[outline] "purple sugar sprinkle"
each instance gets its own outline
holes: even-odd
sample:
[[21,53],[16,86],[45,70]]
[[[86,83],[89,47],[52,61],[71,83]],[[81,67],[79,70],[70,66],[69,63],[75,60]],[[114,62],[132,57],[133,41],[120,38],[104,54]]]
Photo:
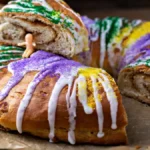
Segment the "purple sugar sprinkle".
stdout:
[[149,50],[148,51],[150,50],[145,48],[145,47],[149,45],[150,45],[150,34],[148,34],[142,37],[134,44],[128,49],[125,55],[120,63],[119,70],[120,70],[131,63],[138,54],[143,53],[143,51]]
[[99,38],[100,28],[97,24],[96,21],[97,23],[96,19],[94,20],[91,19],[86,16],[82,16],[82,20],[84,23],[88,31],[89,35],[89,40],[90,42],[95,41]]
[[31,71],[39,71],[38,75],[35,78],[32,82],[33,82],[33,89],[35,89],[35,88],[40,81],[48,75],[53,76],[60,74],[60,76],[63,75],[66,77],[71,75],[73,68],[75,71],[80,67],[85,67],[79,63],[54,54],[50,53],[40,50],[33,54],[30,58],[24,59],[14,62],[10,63],[8,66],[8,68],[13,75],[6,85],[2,90],[0,93],[0,100],[4,99],[9,93],[12,88],[21,81],[25,74]]
[[150,57],[150,49],[145,49],[141,51],[142,52],[138,54],[141,55],[135,59],[134,59],[129,63],[131,64],[137,62],[139,60],[143,60],[147,58],[149,55]]
[[[81,16],[82,20],[84,23],[87,29],[89,29],[91,28],[91,25],[95,24],[95,21],[91,19],[86,16],[82,16],[82,18]],[[88,31],[89,31],[90,30],[88,30]]]

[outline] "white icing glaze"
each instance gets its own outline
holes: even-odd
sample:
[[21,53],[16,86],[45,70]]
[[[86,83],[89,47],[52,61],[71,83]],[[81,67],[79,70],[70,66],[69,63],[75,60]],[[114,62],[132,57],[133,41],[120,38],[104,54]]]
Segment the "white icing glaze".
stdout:
[[2,65],[4,66],[0,66],[0,69],[2,69],[6,67],[7,66]]
[[0,8],[0,12],[4,12],[2,11],[7,8],[13,8],[11,9],[16,8],[14,9],[19,8],[17,9],[21,8],[23,8],[14,4],[10,4],[5,6],[1,9]]
[[32,95],[35,89],[33,87],[33,83],[32,81],[29,85],[26,93],[20,104],[17,112],[16,125],[17,129],[19,133],[22,133],[22,127],[23,117],[26,109],[29,104],[30,101],[32,97]]
[[[48,107],[48,117],[50,128],[50,135],[49,133],[50,142],[53,142],[53,139],[55,135],[55,117],[57,106],[58,98],[61,91],[67,84],[68,86],[68,91],[66,96],[67,104],[69,115],[69,119],[70,127],[68,133],[68,140],[71,144],[75,144],[75,137],[74,132],[76,123],[75,119],[76,115],[76,105],[77,107],[76,98],[76,89],[78,84],[79,90],[78,88],[79,94],[79,100],[82,104],[85,112],[86,114],[90,114],[93,112],[92,108],[90,108],[87,104],[87,94],[86,89],[82,87],[82,84],[86,84],[86,81],[84,76],[80,75],[76,80],[74,84],[74,86],[71,97],[69,98],[70,92],[72,86],[73,80],[73,78],[71,78],[68,80],[67,81],[65,77],[60,77],[60,78],[57,82],[52,92],[52,95],[51,95]],[[68,100],[69,99],[69,102]]]
[[106,35],[110,29],[111,25],[111,21],[110,20],[106,20],[107,24],[107,28],[105,31],[104,27],[102,28],[101,35],[100,48],[101,48],[100,51],[100,55],[101,53],[100,58],[100,67],[103,68],[104,61],[106,53]]
[[69,100],[70,105],[69,112],[69,119],[70,127],[68,133],[68,140],[71,144],[75,144],[76,140],[75,142],[75,136],[74,132],[76,124],[76,119],[75,121],[76,113],[77,102],[76,99],[76,92],[78,79],[77,78],[74,84],[72,93]]
[[67,109],[69,109],[70,105],[69,100],[71,92],[71,88],[73,83],[74,77],[70,77],[70,79],[68,79],[69,84],[68,85],[68,91],[66,95]]
[[[74,133],[76,126],[76,119],[75,121],[76,115],[77,100],[76,98],[78,94],[79,103],[80,102],[81,103],[86,114],[92,114],[94,109],[88,106],[87,97],[87,86],[86,75],[84,75],[84,70],[83,73],[79,70],[75,67],[76,68],[72,68],[71,72],[65,73],[67,74],[61,74],[60,72],[60,77],[56,83],[52,91],[48,105],[48,119],[50,128],[49,139],[50,137],[50,142],[53,142],[53,139],[55,135],[55,120],[57,107],[59,96],[64,87],[68,86],[68,90],[66,96],[67,107],[69,116],[69,123],[70,125],[68,131],[68,140],[71,144],[75,144],[76,142],[75,133]],[[103,71],[100,72],[103,72],[98,74],[99,70],[97,73],[92,74],[88,76],[91,77],[94,97],[98,119],[98,124],[99,130],[98,135],[97,133],[98,138],[102,138],[104,136],[103,129],[104,118],[103,114],[103,110],[100,97],[99,96],[99,91],[98,87],[97,82],[101,83],[103,87],[107,97],[110,103],[111,112],[112,124],[112,129],[116,129],[117,127],[116,123],[117,111],[118,105],[117,98],[109,81],[109,80],[105,74],[107,72]],[[31,99],[37,85],[50,70],[45,70],[44,72],[40,72],[35,76],[33,80],[29,85],[27,89],[26,93],[24,97],[20,103],[17,113],[16,123],[17,129],[19,133],[22,133],[22,124],[24,115],[28,105],[29,105]],[[14,70],[11,70],[11,65],[9,65],[8,69],[14,76]],[[27,73],[26,71],[22,72],[23,76]],[[82,67],[80,68],[85,69],[86,72],[86,68]],[[76,80],[75,78],[76,76],[77,78]],[[75,82],[73,82],[74,80],[75,79]]]
[[142,20],[138,19],[139,20],[135,20],[134,24],[134,28],[135,27],[141,24],[142,22]]
[[99,82],[103,85],[104,90],[106,93],[108,100],[110,104],[110,108],[111,112],[112,123],[111,128],[113,129],[117,129],[116,121],[117,119],[118,103],[116,94],[115,93],[112,86],[111,85],[109,80],[104,74],[100,73],[100,76],[104,79],[98,78]]
[[[109,55],[110,54],[111,54],[113,44],[117,44],[115,42],[115,38],[113,38],[111,42],[111,43],[108,44]],[[121,28],[123,24],[123,18],[121,18],[117,21],[120,21],[118,22],[119,26],[118,24],[119,28],[120,26],[119,31],[116,36],[118,36],[118,35],[120,32]]]
[[53,139],[55,135],[55,119],[57,106],[59,95],[62,90],[68,83],[68,82],[64,76],[61,76],[57,82],[56,83],[54,87],[49,101],[48,108],[48,119],[50,127],[50,131],[49,136],[50,142],[53,142]]
[[[114,71],[114,67],[116,63],[115,62],[115,58],[114,60],[115,54],[115,53],[114,49],[113,44],[116,44],[114,40],[114,37],[112,41],[112,42],[108,44],[108,59],[109,63],[112,68],[113,72]],[[120,27],[119,31],[120,31],[121,28],[123,23],[123,17],[121,20],[120,18],[118,23],[119,25],[118,26]],[[121,45],[123,38],[120,42],[120,48],[121,46]],[[118,49],[121,51],[122,49],[123,48]],[[120,32],[117,33],[119,34]],[[116,46],[115,48],[117,48]],[[115,72],[114,73],[115,75]]]
[[78,80],[78,96],[79,100],[83,107],[86,114],[92,114],[93,113],[93,109],[92,108],[88,106],[87,101],[87,84],[86,79],[83,75],[79,75]]
[[[76,119],[75,121],[76,113],[76,109],[77,105],[76,96],[77,84],[78,86],[78,96],[79,100],[83,106],[84,110],[86,114],[90,114],[94,111],[87,104],[87,88],[86,79],[83,75],[79,75],[79,77],[75,80],[72,92],[72,94],[71,95],[71,90],[74,78],[74,76],[72,76],[68,79],[64,76],[60,77],[56,83],[54,87],[49,101],[48,108],[48,119],[50,127],[50,135],[49,133],[50,142],[53,142],[53,139],[55,135],[55,118],[58,100],[61,92],[64,87],[68,85],[68,91],[66,95],[67,107],[69,115],[69,119],[70,127],[68,133],[68,140],[71,144],[75,144],[76,141],[74,132],[76,124]],[[106,93],[108,99],[110,103],[111,109],[112,124],[111,128],[116,130],[117,126],[116,123],[117,111],[118,101],[117,103],[117,98],[110,83],[108,79],[104,74],[100,73],[100,75],[103,79],[99,77],[91,76],[93,90],[94,92],[94,97],[96,105],[96,109],[98,117],[98,122],[99,130],[98,135],[97,133],[98,138],[102,138],[104,136],[103,129],[104,116],[103,115],[103,109],[100,101],[98,97],[98,88],[96,84],[96,80],[98,80],[102,85]],[[16,123],[19,133],[22,133],[22,123],[24,114],[27,107],[31,99],[36,86],[34,85],[38,84],[38,81],[34,80],[34,82],[31,82],[28,87],[27,91],[24,97],[19,106],[17,114],[17,119]],[[34,79],[40,75],[41,74],[37,74]]]
[[36,3],[40,3],[41,5],[45,7],[50,11],[54,10],[53,9],[50,5],[50,4],[47,3],[46,0],[32,0],[32,2]]
[[98,25],[94,24],[92,24],[91,27],[91,34],[96,36],[93,36],[89,39],[94,42],[98,40],[100,35],[99,32],[100,34],[100,27]]
[[[129,49],[127,48],[124,49],[122,46],[122,43],[125,38],[129,36],[134,28],[135,27],[139,25],[140,23],[141,25],[142,20],[135,20],[133,25],[133,22],[131,27],[131,25],[127,27],[129,29],[125,31],[127,32],[123,32],[123,34],[118,42],[118,39],[116,42],[116,38],[113,38],[112,42],[108,45],[108,54],[109,58],[108,56],[109,63],[111,66],[115,76],[116,73],[117,75],[117,69],[116,71],[114,67],[116,63],[116,61],[115,63],[116,59],[114,59],[116,54],[115,55],[114,49],[117,49],[121,51],[119,52],[124,52],[124,53]],[[123,17],[121,20],[121,18],[119,19],[120,23],[119,21],[120,25],[119,23],[120,29],[120,33],[121,31],[122,24],[123,22]],[[119,33],[115,36],[117,37],[119,34]],[[118,59],[120,59],[119,57]],[[113,46],[114,45],[116,46]]]
[[[26,109],[29,104],[32,97],[33,93],[34,92],[36,87],[39,82],[39,80],[35,80],[38,78],[36,77],[42,77],[42,74],[41,73],[37,73],[37,76],[36,74],[32,82],[31,81],[27,89],[26,93],[24,97],[21,101],[17,112],[16,125],[17,129],[19,133],[22,133],[22,125],[23,119],[25,112]],[[13,72],[9,69],[11,68],[8,68],[10,72]],[[47,72],[47,71],[43,73],[43,74]]]
[[[45,7],[50,11],[54,10],[53,9],[46,1],[47,0],[32,0],[32,3],[38,3]],[[11,1],[8,3],[9,5],[4,6],[3,9],[8,8],[23,8],[21,7],[20,7],[14,4],[10,4],[13,2]],[[20,0],[15,0],[15,2],[20,2]]]
[[97,79],[93,76],[91,76],[92,84],[94,92],[94,97],[96,105],[96,109],[98,117],[98,123],[99,131],[97,135],[98,138],[102,138],[104,136],[103,129],[103,124],[104,120],[103,111],[102,105],[100,99],[98,97],[98,86],[95,84],[97,84],[96,81]]

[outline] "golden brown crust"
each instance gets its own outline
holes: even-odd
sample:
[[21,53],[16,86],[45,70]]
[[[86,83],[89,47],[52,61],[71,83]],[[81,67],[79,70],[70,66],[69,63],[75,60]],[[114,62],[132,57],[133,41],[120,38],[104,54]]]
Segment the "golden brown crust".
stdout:
[[[127,144],[127,138],[125,128],[127,124],[127,119],[125,111],[122,102],[121,96],[117,87],[114,82],[112,83],[118,99],[118,107],[117,126],[118,126],[117,130],[111,130],[111,126],[110,105],[107,99],[105,91],[99,91],[103,98],[102,103],[104,114],[104,128],[105,136],[101,139],[96,136],[98,132],[98,121],[96,111],[95,109],[92,115],[86,115],[84,111],[82,106],[79,101],[77,102],[78,106],[77,107],[76,130],[75,129],[76,139],[77,143],[89,143],[106,145],[115,144]],[[46,77],[37,87],[33,95],[30,103],[25,113],[23,124],[23,131],[44,138],[48,138],[49,130],[49,126],[47,118],[48,118],[48,102],[53,88],[56,82],[56,78]],[[26,74],[22,81],[11,90],[7,98],[0,102],[0,106],[5,106],[5,112],[3,107],[0,107],[0,125],[11,130],[16,130],[16,114],[21,100],[25,94],[28,85],[33,79],[36,73],[37,72],[31,72]],[[68,141],[67,137],[69,126],[68,117],[68,113],[66,105],[66,97],[67,87],[65,87],[61,93],[59,97],[56,114],[56,133],[55,140],[67,142]],[[4,87],[12,75],[6,70],[0,71],[0,79],[4,82],[0,82],[0,91]]]
[[90,43],[91,53],[92,58],[91,61],[91,66],[94,67],[99,67],[99,65],[100,61],[99,63],[100,55],[100,37],[97,41],[93,42]]
[[[80,55],[78,55],[73,58],[74,60],[85,64],[86,65],[91,66],[97,68],[101,68],[100,63],[101,51],[100,46],[101,48],[100,44],[100,40],[101,41],[99,37],[97,41],[91,41],[90,43],[90,47],[91,53],[89,57],[92,57],[90,58],[86,58],[86,60],[82,61],[83,57],[82,59],[82,55],[80,58]],[[110,64],[108,56],[108,52],[109,51],[105,50],[105,56],[103,64],[103,67],[102,68],[112,75],[113,75],[113,69]]]

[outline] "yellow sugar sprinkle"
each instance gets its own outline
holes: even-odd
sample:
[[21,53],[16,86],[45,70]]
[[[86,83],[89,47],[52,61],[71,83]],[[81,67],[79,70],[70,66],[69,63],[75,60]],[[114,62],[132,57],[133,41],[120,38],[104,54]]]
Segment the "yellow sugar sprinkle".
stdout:
[[[95,100],[94,98],[94,94],[93,83],[91,79],[91,76],[94,76],[97,80],[99,76],[100,78],[99,73],[103,72],[101,71],[103,70],[96,68],[80,68],[78,71],[78,75],[84,75],[82,76],[86,77],[86,85],[83,81],[83,84],[81,80],[80,83],[80,88],[83,88],[87,90],[87,102],[88,106],[94,109],[96,108]],[[99,90],[103,87],[102,86],[98,81],[98,79],[95,85],[98,90]],[[100,102],[101,100],[102,102],[102,98],[101,94],[98,94],[97,96]]]
[[92,82],[91,80],[87,79],[87,87],[88,99],[87,100],[88,106],[94,109],[96,107],[94,98],[94,94],[92,93],[94,93],[93,89]]
[[101,69],[93,68],[81,68],[78,70],[78,74],[82,75],[86,77],[90,77],[93,76],[98,77],[98,75],[101,71]]
[[140,40],[140,36],[141,37],[149,33],[150,33],[150,22],[146,22],[144,23],[139,26],[135,28],[128,38],[124,41],[123,46],[123,47],[128,48],[131,44],[135,43],[139,38]]
[[132,29],[132,27],[130,26],[123,28],[119,34],[120,35],[117,35],[114,39],[114,43],[121,43],[124,38],[129,35]]

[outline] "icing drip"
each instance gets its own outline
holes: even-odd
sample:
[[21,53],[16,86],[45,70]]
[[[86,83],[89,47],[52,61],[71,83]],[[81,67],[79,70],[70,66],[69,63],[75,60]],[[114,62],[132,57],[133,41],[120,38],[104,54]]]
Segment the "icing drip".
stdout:
[[[113,42],[114,37],[120,33],[120,30],[123,25],[124,21],[123,18],[114,18],[114,20],[111,28],[112,32],[111,30],[110,33],[106,36],[110,38],[107,38],[107,42],[105,42],[109,44],[107,44],[108,46],[107,45],[108,53],[108,60],[111,67],[114,68],[115,64],[115,59],[114,58],[115,52],[113,50],[113,46],[114,42],[113,44],[114,40]],[[114,73],[115,75],[115,70]]]
[[[100,53],[99,66],[106,69],[109,69],[104,67],[104,61],[107,54],[108,58],[109,64],[111,67],[114,75],[116,75],[118,73],[120,61],[122,61],[122,57],[126,54],[127,51],[133,47],[131,47],[132,45],[130,44],[134,44],[134,43],[139,37],[144,35],[144,34],[149,32],[149,30],[147,28],[149,27],[149,23],[142,23],[142,21],[140,20],[136,20],[130,21],[124,18],[114,17],[108,17],[102,20],[98,19],[94,20],[88,18],[84,16],[83,15],[82,19],[85,25],[89,32],[89,36],[90,42],[93,42],[98,41],[99,36],[100,38]],[[134,38],[134,39],[131,38],[135,37]],[[127,46],[130,45],[129,47]]]
[[75,118],[76,116],[76,109],[77,105],[76,98],[76,93],[77,83],[77,79],[74,84],[72,93],[69,99],[70,108],[68,108],[69,115],[69,119],[70,127],[68,133],[68,140],[71,144],[75,144],[75,133],[74,132],[76,124]]
[[[41,56],[41,59],[39,60],[39,53],[40,53],[42,52],[40,50],[38,54],[37,52],[34,56],[33,54],[33,59],[26,60],[28,59],[17,61],[19,62],[14,62],[8,65],[8,69],[12,74],[13,75],[6,86],[7,87],[4,87],[2,91],[0,93],[0,100],[4,99],[9,93],[12,88],[21,81],[24,76],[27,72],[34,71],[43,71],[45,69],[50,68],[50,64],[54,64],[52,63],[60,60],[65,58],[57,56],[56,56],[50,53],[46,53],[42,53]],[[48,58],[51,57],[51,59]],[[45,62],[45,64],[42,63]],[[46,54],[47,54],[47,58],[46,55]],[[55,56],[54,58],[52,57]],[[31,64],[30,61],[30,60],[31,60]],[[17,79],[16,77],[17,75]],[[19,70],[16,70],[17,69]],[[21,71],[22,70],[24,71]]]
[[99,78],[98,79],[100,83],[102,83],[104,89],[106,93],[108,100],[110,103],[111,115],[112,121],[112,125],[111,127],[112,129],[116,129],[117,127],[116,122],[118,106],[118,102],[116,96],[116,94],[115,94],[113,89],[108,79],[104,74],[100,73],[100,75],[103,79],[103,80]]
[[85,112],[87,114],[92,114],[93,111],[92,108],[90,108],[87,104],[87,88],[86,79],[83,75],[79,75],[78,82],[78,94],[79,100],[82,104]]
[[98,88],[96,84],[96,80],[98,79],[93,76],[91,76],[91,79],[93,83],[92,86],[93,84],[94,96],[94,97],[96,105],[96,109],[98,117],[99,132],[98,132],[97,136],[98,138],[102,138],[104,136],[103,129],[103,124],[104,120],[103,111],[102,105],[98,97]]
[[59,96],[59,95],[62,90],[68,83],[68,82],[65,77],[62,76],[57,82],[56,85],[55,85],[50,98],[48,106],[48,117],[50,128],[50,132],[49,136],[50,142],[53,142],[53,139],[55,135],[55,119],[57,104]]
[[35,77],[34,79],[29,85],[26,93],[20,104],[18,109],[16,123],[17,129],[19,133],[22,133],[22,127],[23,117],[26,109],[29,104],[30,101],[32,97],[33,92],[34,92],[36,87],[40,82],[43,78],[44,77],[50,72],[48,69],[47,71],[38,73]]
[[84,16],[83,15],[82,20],[84,23],[88,31],[89,35],[90,42],[91,41],[93,41],[94,42],[98,40],[99,38],[100,33],[99,20],[96,19],[95,21],[91,19],[86,16]]
[[111,21],[106,19],[104,19],[102,23],[101,31],[101,35],[100,48],[101,48],[100,51],[101,55],[100,56],[100,67],[103,68],[103,65],[106,53],[106,35],[109,31],[111,27]]
[[92,79],[92,85],[96,107],[96,109],[98,116],[98,121],[99,131],[97,135],[100,139],[104,136],[103,129],[103,123],[104,119],[102,106],[98,94],[99,88],[96,84],[96,81],[99,81],[102,85],[110,103],[112,122],[112,130],[117,128],[116,124],[117,112],[117,98],[109,80],[105,74],[101,69],[94,69],[85,67],[78,63],[53,54],[42,51],[38,51],[31,56],[31,57],[27,59],[23,59],[9,64],[8,68],[12,75],[11,79],[9,80],[7,84],[0,93],[0,100],[4,99],[9,93],[11,89],[21,81],[25,74],[31,71],[38,71],[33,80],[29,85],[26,92],[24,97],[21,101],[17,112],[16,125],[19,133],[22,133],[22,125],[25,112],[32,98],[32,96],[37,86],[46,76],[57,77],[58,79],[53,89],[49,100],[48,107],[48,118],[50,129],[49,138],[52,143],[55,136],[55,121],[58,99],[59,101],[59,96],[61,92],[64,88],[68,86],[68,90],[66,96],[67,107],[69,116],[69,122],[70,126],[68,130],[68,140],[71,144],[75,144],[76,140],[75,137],[76,119],[77,95],[80,103],[81,103],[86,114],[92,114],[94,108],[90,106],[87,96],[87,80]]

